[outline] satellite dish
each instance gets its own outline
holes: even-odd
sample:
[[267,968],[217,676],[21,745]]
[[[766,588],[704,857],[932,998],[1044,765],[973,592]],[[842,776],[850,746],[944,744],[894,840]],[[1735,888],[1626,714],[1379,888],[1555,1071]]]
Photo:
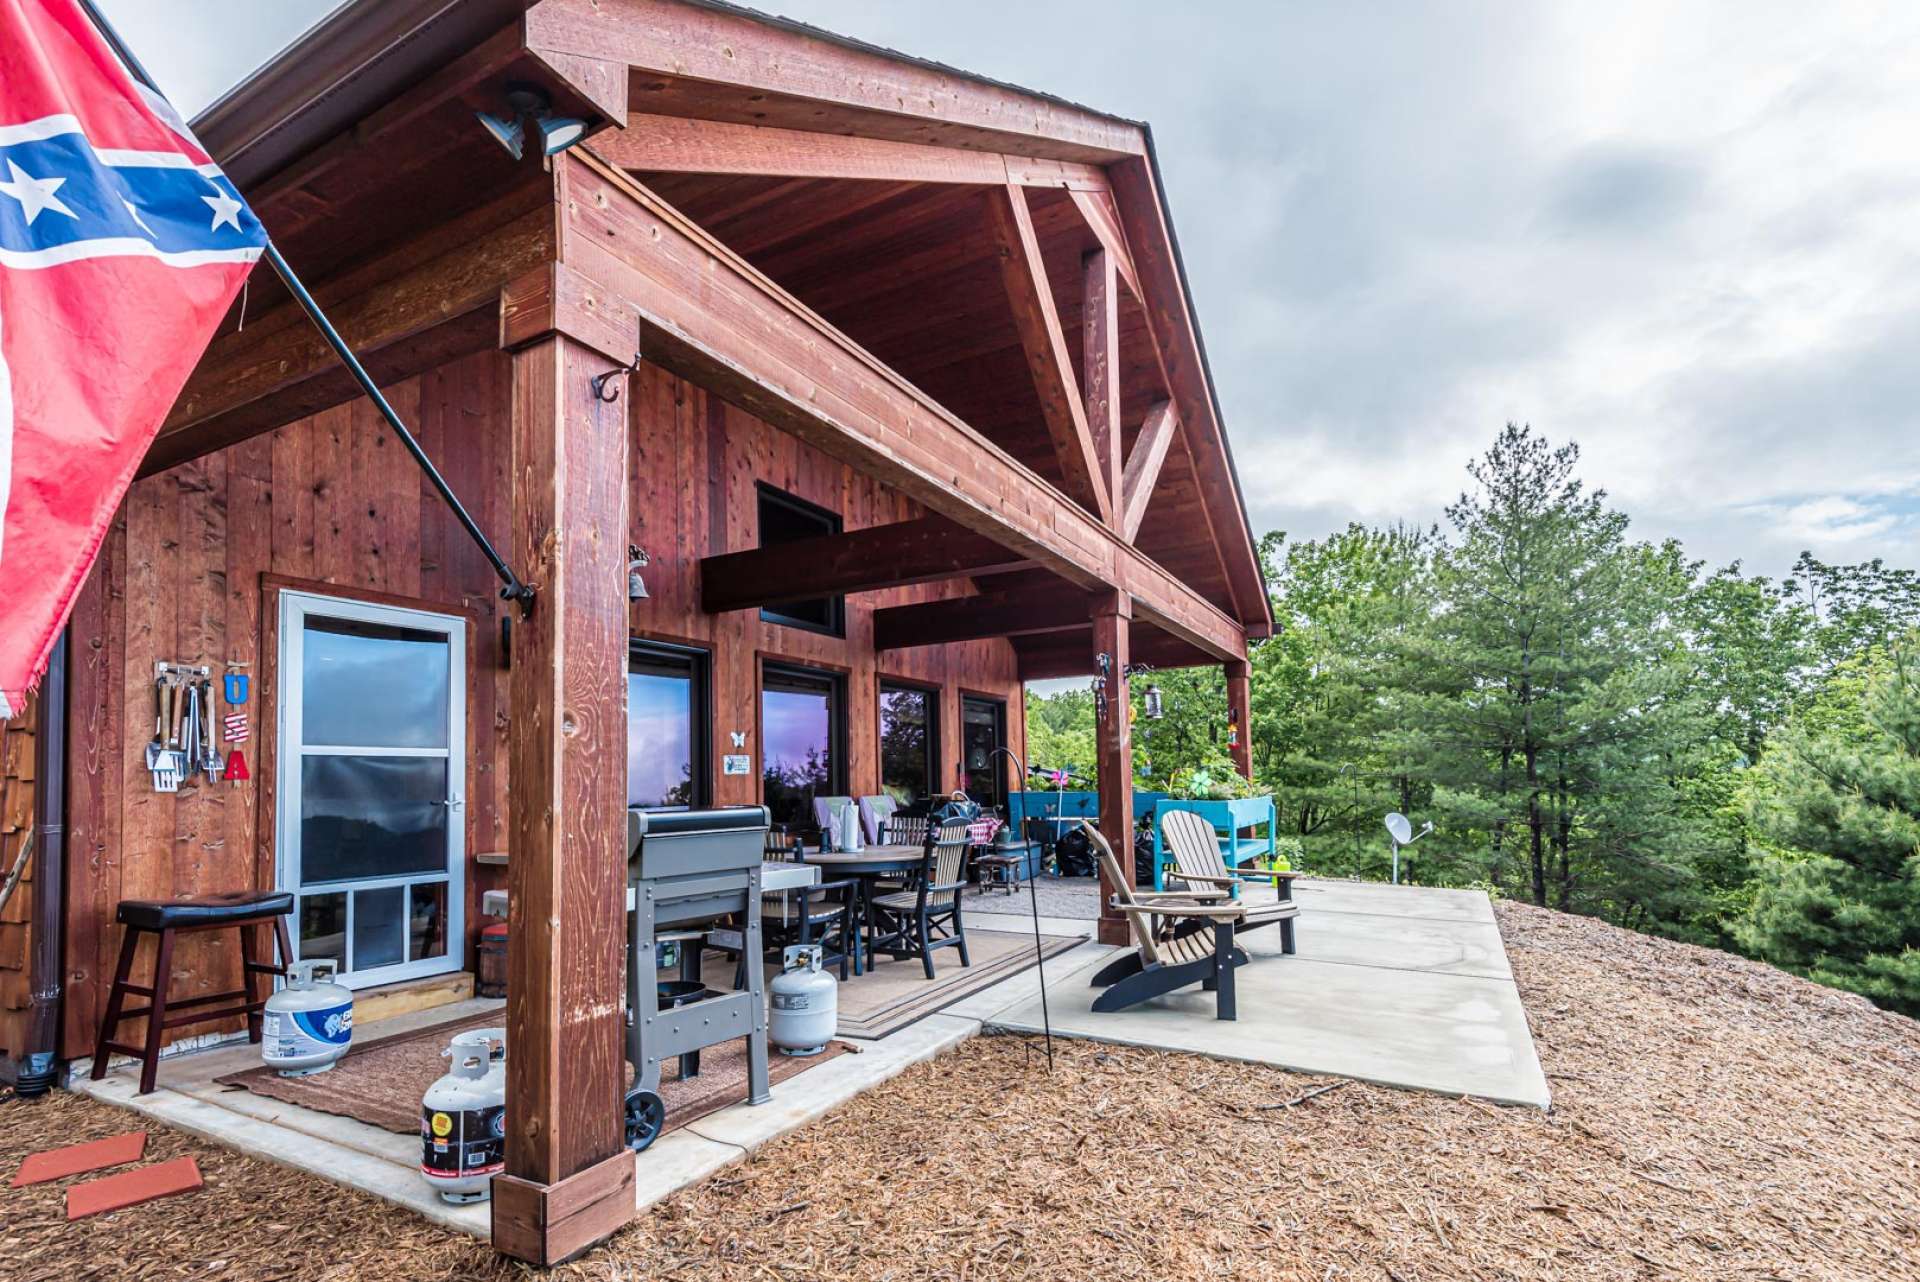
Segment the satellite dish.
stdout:
[[1412,839],[1412,830],[1410,822],[1406,817],[1398,812],[1390,812],[1385,818],[1385,825],[1396,844],[1401,845],[1409,844]]

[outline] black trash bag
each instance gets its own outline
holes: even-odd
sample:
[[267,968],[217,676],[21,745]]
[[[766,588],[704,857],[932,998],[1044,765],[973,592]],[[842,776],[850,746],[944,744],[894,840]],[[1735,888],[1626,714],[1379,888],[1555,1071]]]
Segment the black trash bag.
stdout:
[[1054,846],[1054,855],[1059,873],[1062,877],[1093,877],[1096,870],[1096,856],[1084,829],[1077,825],[1061,834]]
[[1141,828],[1135,830],[1134,845],[1134,873],[1135,885],[1150,887],[1154,884],[1155,861],[1154,846],[1154,831],[1150,828]]

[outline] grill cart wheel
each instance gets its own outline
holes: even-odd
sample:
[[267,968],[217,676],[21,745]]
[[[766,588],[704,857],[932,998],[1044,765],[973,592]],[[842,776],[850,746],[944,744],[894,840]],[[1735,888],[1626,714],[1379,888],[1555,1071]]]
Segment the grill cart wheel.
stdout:
[[664,1103],[659,1095],[651,1091],[637,1090],[626,1095],[625,1108],[625,1121],[626,1141],[629,1148],[636,1152],[643,1152],[660,1136],[664,1123]]

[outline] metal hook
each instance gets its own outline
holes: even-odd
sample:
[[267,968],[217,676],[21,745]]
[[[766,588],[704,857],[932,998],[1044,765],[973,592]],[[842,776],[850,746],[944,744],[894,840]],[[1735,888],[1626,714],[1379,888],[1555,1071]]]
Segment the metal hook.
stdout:
[[607,403],[613,403],[619,399],[619,388],[611,385],[614,378],[626,378],[637,372],[642,361],[641,346],[641,319],[636,311],[636,332],[635,353],[632,360],[627,366],[595,375],[590,380],[591,389],[598,400]]

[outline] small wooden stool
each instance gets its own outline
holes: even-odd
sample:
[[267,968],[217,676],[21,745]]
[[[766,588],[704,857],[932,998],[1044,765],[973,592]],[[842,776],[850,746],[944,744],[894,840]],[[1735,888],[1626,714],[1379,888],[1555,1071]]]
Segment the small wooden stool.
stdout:
[[[153,1091],[163,1030],[246,1015],[250,1042],[259,1043],[266,994],[256,994],[256,975],[285,975],[292,953],[285,917],[294,906],[292,892],[239,892],[170,900],[121,901],[116,918],[125,929],[117,969],[95,1049],[91,1077],[98,1081],[107,1074],[109,1051],[141,1058],[140,1095]],[[239,930],[243,988],[169,1003],[167,994],[174,941],[178,934],[219,929]],[[129,977],[142,931],[158,935],[154,975],[151,988],[130,984]],[[271,923],[275,933],[280,964],[253,960],[253,929]],[[138,1047],[109,1040],[120,1020],[144,1015],[148,1019],[144,1045]],[[149,998],[149,1006],[122,1009],[127,994]],[[206,1012],[197,1008],[241,998],[242,1003]]]

